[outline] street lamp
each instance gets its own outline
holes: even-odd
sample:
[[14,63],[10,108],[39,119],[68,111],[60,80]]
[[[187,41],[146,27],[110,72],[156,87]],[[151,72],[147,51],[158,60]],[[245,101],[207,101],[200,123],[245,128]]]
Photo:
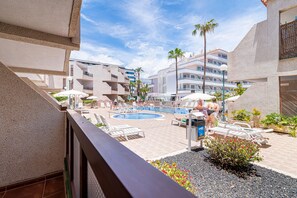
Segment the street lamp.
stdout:
[[223,115],[222,120],[225,121],[225,72],[227,72],[228,68],[229,67],[225,64],[222,64],[220,67],[221,72],[222,70],[223,76],[223,88],[222,92],[223,91],[222,98],[223,102],[222,100],[223,111]]

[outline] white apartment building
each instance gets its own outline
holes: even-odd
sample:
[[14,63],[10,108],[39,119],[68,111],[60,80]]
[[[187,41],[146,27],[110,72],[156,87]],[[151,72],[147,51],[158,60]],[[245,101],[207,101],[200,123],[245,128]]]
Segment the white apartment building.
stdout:
[[257,24],[256,23],[234,50],[229,55],[229,80],[236,81],[246,80],[255,82],[233,105],[233,109],[245,109],[250,110],[255,107],[259,109],[265,114],[275,112],[287,115],[297,115],[297,0],[261,0],[267,8],[267,19]]
[[[202,92],[202,88],[204,71],[204,58],[203,53],[189,58],[185,58],[178,62],[178,82],[179,94],[181,96],[196,92]],[[206,93],[211,93],[219,91],[222,91],[223,76],[220,67],[223,64],[227,64],[228,60],[227,54],[229,53],[221,49],[217,49],[207,52],[206,78],[205,87]],[[151,88],[152,92],[155,93],[174,95],[176,90],[176,84],[175,63],[172,63],[168,68],[160,70],[157,74],[149,77],[152,81]],[[226,73],[225,78],[225,90],[229,91],[236,88],[236,83],[231,82],[227,82],[228,76],[227,78],[228,73]],[[245,83],[244,86],[248,86]]]
[[[121,67],[117,65],[108,64],[97,62],[78,60],[71,60],[69,65],[70,71],[69,73],[72,78],[72,88],[79,91],[82,91],[91,95],[97,96],[99,100],[107,100],[105,99],[114,100],[114,99],[121,100],[125,100],[129,94],[129,79],[125,73],[125,68]],[[66,77],[64,80],[64,85],[66,85]]]

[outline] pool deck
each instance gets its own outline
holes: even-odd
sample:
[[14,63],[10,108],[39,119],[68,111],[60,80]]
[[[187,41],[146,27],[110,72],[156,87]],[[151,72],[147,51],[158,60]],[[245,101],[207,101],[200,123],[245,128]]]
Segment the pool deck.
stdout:
[[[173,114],[161,113],[165,117],[157,119],[137,120],[125,120],[109,118],[109,109],[100,108],[102,109],[94,109],[90,110],[90,114],[84,114],[88,117],[91,117],[93,123],[96,123],[94,112],[105,116],[108,122],[113,125],[120,125],[127,124],[142,129],[145,133],[145,138],[138,136],[130,137],[128,141],[120,140],[120,143],[128,148],[145,160],[152,160],[162,158],[166,156],[175,155],[179,153],[186,152],[188,142],[186,138],[186,131],[185,127],[179,127],[175,125],[171,125],[171,121],[173,118]],[[270,139],[268,145],[260,149],[260,153],[264,160],[255,164],[269,168],[290,176],[297,178],[297,138],[292,138],[285,134],[267,133],[262,135]],[[192,146],[199,146],[200,142],[192,142]],[[145,113],[149,111],[141,111]]]

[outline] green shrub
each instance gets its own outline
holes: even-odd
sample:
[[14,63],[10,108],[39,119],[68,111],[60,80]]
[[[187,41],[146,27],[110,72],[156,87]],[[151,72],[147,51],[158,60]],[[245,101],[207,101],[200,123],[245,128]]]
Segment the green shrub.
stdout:
[[251,162],[260,161],[263,159],[259,155],[259,149],[258,145],[246,140],[240,139],[236,137],[230,138],[224,138],[216,137],[214,138],[206,138],[205,144],[208,149],[207,151],[212,161],[225,168],[229,168],[238,170],[247,168]]
[[295,120],[294,118],[290,118],[286,116],[276,113],[272,113],[267,115],[266,115],[264,119],[260,122],[262,123],[266,126],[272,125],[281,126],[286,126],[290,125],[290,122],[292,125]]
[[260,116],[261,114],[261,113],[258,109],[254,108],[253,107],[252,114],[254,116]]
[[251,112],[249,112],[244,109],[240,110],[238,110],[232,111],[233,118],[234,120],[243,121],[249,122],[251,119]]
[[68,99],[68,97],[66,96],[61,96],[59,97],[58,95],[57,97],[53,97],[59,102],[64,101]]
[[163,173],[179,184],[179,185],[183,187],[194,194],[195,193],[195,189],[190,181],[189,172],[189,171],[182,170],[178,168],[176,163],[174,163],[170,164],[166,162],[162,162],[158,160],[156,161],[151,162],[149,163],[158,169]]
[[107,126],[102,123],[98,123],[94,125],[99,128],[105,126]]
[[83,99],[83,104],[92,104],[90,103],[94,102],[94,100],[88,99],[84,100]]

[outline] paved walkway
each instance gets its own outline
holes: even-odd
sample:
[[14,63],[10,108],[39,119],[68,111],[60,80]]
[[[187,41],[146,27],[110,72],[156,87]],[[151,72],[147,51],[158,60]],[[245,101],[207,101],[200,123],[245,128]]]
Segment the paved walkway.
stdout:
[[[107,109],[97,109],[91,111],[90,115],[94,123],[96,123],[93,112],[105,116],[112,125],[119,125],[126,124],[137,127],[143,130],[146,136],[145,138],[139,137],[130,137],[129,141],[119,141],[125,146],[145,160],[150,160],[177,153],[185,152],[187,148],[186,131],[185,127],[180,127],[169,124],[174,116],[170,114],[163,114],[165,118],[154,120],[120,120],[109,118],[109,114]],[[263,135],[269,138],[269,143],[265,148],[261,148],[260,153],[264,160],[258,163],[258,165],[273,169],[277,171],[291,176],[297,178],[297,139],[284,134],[268,133]],[[196,142],[192,142],[193,147],[201,144]]]

